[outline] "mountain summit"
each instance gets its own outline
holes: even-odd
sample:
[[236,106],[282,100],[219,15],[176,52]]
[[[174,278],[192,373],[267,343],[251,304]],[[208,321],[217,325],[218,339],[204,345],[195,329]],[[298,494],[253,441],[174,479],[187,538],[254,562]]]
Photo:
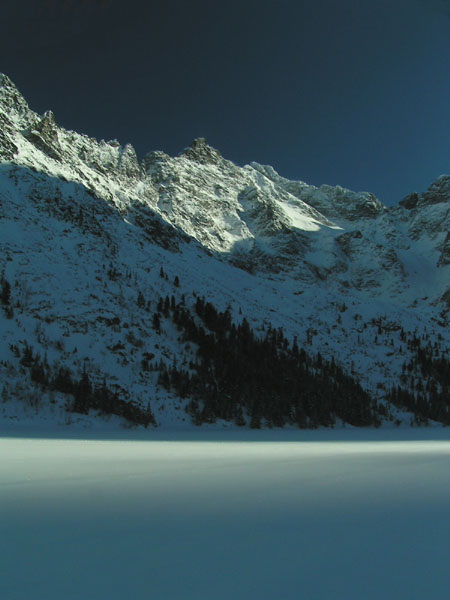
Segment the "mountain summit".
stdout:
[[223,160],[221,154],[215,149],[209,146],[205,138],[196,138],[182,153],[182,155],[201,164],[219,164]]
[[[21,406],[43,405],[42,416],[65,404],[84,416],[100,406],[91,399],[102,396],[114,414],[149,424],[152,404],[155,423],[172,425],[190,417],[198,423],[218,419],[246,424],[331,424],[333,419],[367,425],[372,410],[379,420],[449,420],[445,371],[449,348],[448,317],[450,298],[450,176],[442,175],[421,195],[413,193],[391,208],[385,207],[373,194],[324,185],[319,188],[281,177],[272,167],[253,163],[240,168],[200,137],[176,157],[154,150],[140,161],[131,145],[96,139],[62,128],[51,111],[36,115],[7,76],[0,74],[0,180],[1,366],[5,418],[14,416]],[[318,386],[331,401],[344,393],[368,404],[358,417],[329,405],[320,414],[309,391],[279,391],[301,372],[308,390]],[[266,382],[270,397],[264,398],[250,367],[257,354],[286,373],[282,387]],[[229,375],[247,367],[248,384]],[[300,355],[304,358],[302,370],[290,370]],[[79,399],[82,384],[90,401],[83,405]],[[224,353],[212,364],[218,345]],[[305,401],[291,404],[298,393]],[[233,367],[225,361],[239,356]],[[214,400],[205,400],[206,389]],[[203,344],[211,350],[203,356]]]

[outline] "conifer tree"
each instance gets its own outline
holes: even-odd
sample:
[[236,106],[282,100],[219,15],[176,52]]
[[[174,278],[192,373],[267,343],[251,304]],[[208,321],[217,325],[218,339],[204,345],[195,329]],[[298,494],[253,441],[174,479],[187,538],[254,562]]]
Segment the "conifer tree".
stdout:
[[2,306],[8,307],[10,303],[11,287],[8,281],[4,278],[4,274],[2,273],[0,280],[1,289],[0,290],[0,302],[4,305]]

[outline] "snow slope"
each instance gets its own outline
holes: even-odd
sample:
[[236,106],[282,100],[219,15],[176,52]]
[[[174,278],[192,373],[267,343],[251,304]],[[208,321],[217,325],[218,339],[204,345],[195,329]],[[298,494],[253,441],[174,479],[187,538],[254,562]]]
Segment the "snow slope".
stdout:
[[[11,285],[12,314],[0,308],[0,337],[1,415],[6,420],[41,419],[67,423],[66,396],[36,390],[14,351],[28,343],[51,363],[64,364],[78,374],[87,368],[97,382],[105,378],[123,394],[143,406],[150,404],[160,426],[189,426],[182,401],[159,387],[156,372],[142,372],[141,363],[146,353],[154,364],[189,361],[192,355],[171,321],[163,319],[161,331],[156,333],[151,320],[160,299],[170,295],[190,306],[202,295],[220,310],[228,308],[237,323],[245,316],[256,331],[273,324],[312,353],[319,351],[327,358],[334,357],[381,401],[392,384],[397,386],[404,362],[412,355],[407,341],[417,335],[448,358],[449,347],[448,312],[450,300],[450,177],[442,176],[420,197],[412,195],[390,210],[372,195],[328,186],[319,188],[281,178],[271,167],[254,164],[237,167],[200,138],[174,159],[161,152],[151,152],[140,163],[132,147],[93,139],[59,127],[52,113],[36,115],[9,79],[0,74],[0,272]],[[410,417],[390,407],[392,416],[408,423]],[[144,296],[146,306],[138,306],[139,292]],[[88,425],[91,420],[77,417]]]

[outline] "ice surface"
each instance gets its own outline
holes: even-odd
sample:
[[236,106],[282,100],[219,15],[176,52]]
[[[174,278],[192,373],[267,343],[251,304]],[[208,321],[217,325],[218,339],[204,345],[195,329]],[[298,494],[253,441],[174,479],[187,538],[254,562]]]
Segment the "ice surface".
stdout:
[[225,441],[211,431],[204,440],[175,440],[136,441],[0,438],[0,545],[1,559],[0,598],[7,600],[44,600],[149,598],[162,599],[320,599],[447,600],[450,581],[448,566],[450,562],[450,443],[446,434],[427,440],[413,440],[413,433],[399,433],[405,438],[398,442],[377,431],[367,442],[348,432],[344,434],[290,434],[283,443],[269,432],[248,435],[248,441]]

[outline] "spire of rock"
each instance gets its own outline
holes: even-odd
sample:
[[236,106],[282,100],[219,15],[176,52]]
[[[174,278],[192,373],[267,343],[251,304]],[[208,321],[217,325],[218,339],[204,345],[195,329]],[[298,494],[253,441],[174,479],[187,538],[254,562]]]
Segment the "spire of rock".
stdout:
[[124,174],[128,177],[135,177],[140,176],[141,170],[136,154],[134,147],[130,144],[126,144],[124,148],[120,147],[118,166],[119,171]]
[[8,114],[15,113],[20,117],[26,116],[30,111],[30,110],[26,101],[20,92],[7,75],[0,73],[0,108]]
[[31,113],[25,100],[10,79],[4,74],[0,72],[0,160],[10,161],[17,154],[18,150],[17,146],[14,141],[15,133],[17,127],[24,128],[29,125]]
[[180,155],[201,164],[219,164],[223,159],[220,153],[215,149],[209,146],[205,138],[197,138],[191,143],[189,147],[184,150]]

